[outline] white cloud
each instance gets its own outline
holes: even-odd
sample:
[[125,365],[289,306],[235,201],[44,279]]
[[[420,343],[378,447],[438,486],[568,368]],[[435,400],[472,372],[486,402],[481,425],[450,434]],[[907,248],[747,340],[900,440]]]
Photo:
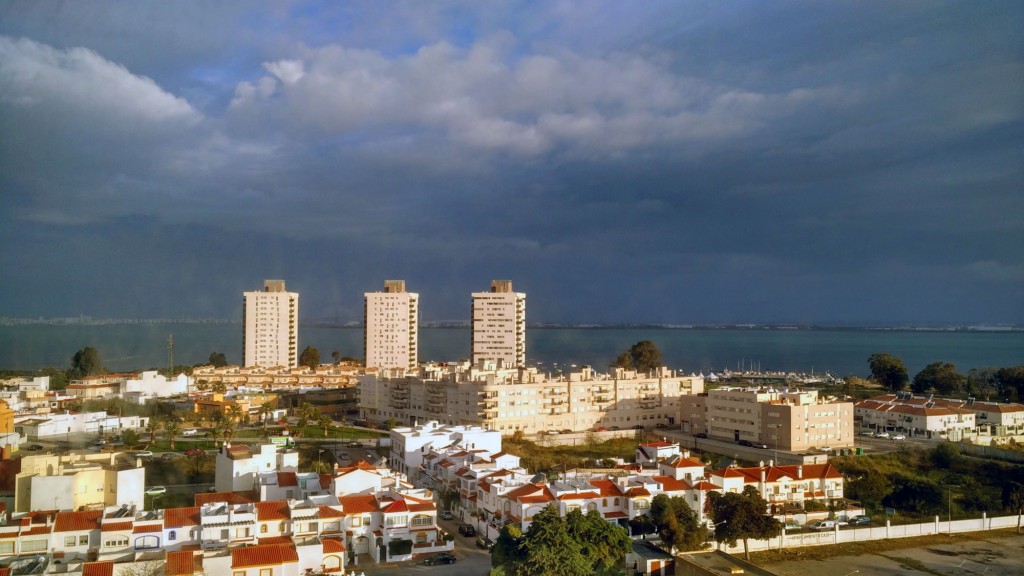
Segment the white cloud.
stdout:
[[675,74],[658,58],[621,53],[604,56],[584,56],[567,52],[520,55],[508,34],[498,34],[462,50],[444,42],[427,45],[411,55],[389,57],[372,50],[359,50],[336,45],[303,49],[298,57],[264,63],[268,75],[238,84],[228,112],[238,125],[259,118],[276,122],[278,131],[323,136],[370,130],[441,133],[460,146],[471,149],[500,150],[531,156],[559,147],[570,152],[616,152],[665,143],[718,141],[747,134],[764,126],[763,118],[792,112],[821,96],[816,91],[801,89],[777,95],[735,89]]
[[94,51],[84,48],[61,50],[27,39],[15,39],[0,35],[0,102],[19,108],[36,108],[50,112],[54,106],[68,112],[85,115],[98,114],[108,118],[115,117],[133,121],[194,123],[202,119],[188,102],[165,91],[149,78],[133,74],[121,65],[108,61]]

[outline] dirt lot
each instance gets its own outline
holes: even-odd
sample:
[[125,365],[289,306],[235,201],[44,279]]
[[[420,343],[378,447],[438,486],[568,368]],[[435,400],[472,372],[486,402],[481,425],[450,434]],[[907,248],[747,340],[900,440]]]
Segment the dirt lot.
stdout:
[[1024,535],[1018,535],[1012,530],[953,535],[938,535],[919,538],[891,540],[847,544],[836,546],[793,549],[776,552],[752,554],[753,563],[782,576],[842,576],[854,573],[863,576],[928,575],[944,576],[982,574],[989,576],[1017,576],[1024,573]]

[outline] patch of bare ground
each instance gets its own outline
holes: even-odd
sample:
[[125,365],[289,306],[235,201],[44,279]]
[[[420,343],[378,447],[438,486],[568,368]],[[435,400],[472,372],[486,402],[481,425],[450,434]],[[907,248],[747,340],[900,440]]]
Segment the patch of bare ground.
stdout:
[[1020,537],[1013,529],[949,535],[941,534],[918,537],[852,542],[826,546],[802,547],[751,553],[751,560],[755,565],[769,567],[775,563],[795,561],[822,561],[841,556],[859,556],[865,554],[875,554],[912,548],[932,548],[969,542],[992,541],[997,545],[1000,538]]

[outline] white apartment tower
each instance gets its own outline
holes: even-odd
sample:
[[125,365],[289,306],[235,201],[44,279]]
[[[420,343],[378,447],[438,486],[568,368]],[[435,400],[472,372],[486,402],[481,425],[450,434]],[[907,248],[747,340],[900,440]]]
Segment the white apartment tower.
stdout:
[[526,360],[525,353],[526,345],[525,326],[525,294],[513,292],[511,280],[493,280],[489,292],[472,293],[472,359],[474,366],[482,366],[482,363],[493,363],[495,368],[511,367],[515,368],[525,366]]
[[244,366],[258,366],[271,367],[275,366],[296,367],[298,358],[297,348],[298,318],[298,294],[285,291],[285,280],[265,280],[263,291],[244,292],[243,305],[243,336]]
[[383,292],[369,292],[364,294],[364,355],[367,368],[392,368],[415,369],[418,364],[418,306],[419,294],[406,292],[404,280],[386,280]]

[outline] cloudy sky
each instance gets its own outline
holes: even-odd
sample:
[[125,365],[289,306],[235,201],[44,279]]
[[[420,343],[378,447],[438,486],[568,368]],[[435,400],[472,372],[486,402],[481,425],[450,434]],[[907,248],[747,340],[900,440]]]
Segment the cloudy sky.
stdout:
[[1024,323],[1024,8],[1020,2],[628,2],[614,1],[490,2],[68,2],[3,0],[0,14],[0,316],[240,317],[242,291],[261,288],[264,278],[283,278],[300,296],[303,319],[357,320],[362,315],[362,294],[395,277],[420,294],[423,320],[468,319],[470,292],[487,290],[492,279],[509,279],[528,296],[529,322],[802,322],[827,324]]

